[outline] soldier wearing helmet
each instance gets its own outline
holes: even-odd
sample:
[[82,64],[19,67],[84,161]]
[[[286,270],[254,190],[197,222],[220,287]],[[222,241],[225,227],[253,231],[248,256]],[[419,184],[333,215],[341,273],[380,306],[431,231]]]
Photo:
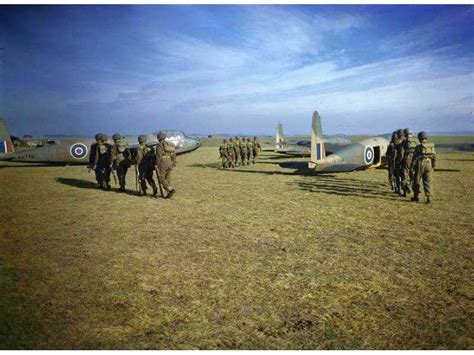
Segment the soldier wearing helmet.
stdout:
[[94,159],[93,169],[95,170],[99,187],[100,188],[110,190],[110,173],[111,171],[109,166],[110,162],[111,152],[112,146],[108,143],[108,139],[107,135],[103,134],[97,134],[98,142],[95,150]]
[[247,141],[248,140],[244,137],[243,136],[240,147],[241,153],[241,165],[247,165],[248,163],[248,159],[247,161],[248,156]]
[[255,163],[255,160],[258,156],[262,149],[257,137],[255,136],[254,136],[252,145],[253,147],[253,158],[252,163]]
[[128,143],[120,134],[117,133],[112,136],[114,143],[111,152],[110,168],[116,170],[119,184],[119,192],[125,192],[126,180],[126,175],[129,168],[131,164],[131,156]]
[[222,166],[224,169],[228,167],[228,161],[227,144],[227,139],[223,139],[223,141],[219,148],[219,152],[222,163]]
[[228,167],[233,168],[235,168],[235,157],[234,142],[232,137],[230,137],[227,146],[228,163]]
[[241,141],[239,137],[237,136],[235,136],[234,147],[234,152],[235,166],[237,166],[241,165]]
[[253,160],[254,159],[253,152],[253,143],[248,136],[246,140],[247,150],[247,164],[250,164]]
[[386,153],[388,169],[388,180],[391,187],[392,191],[395,191],[396,186],[395,173],[395,169],[396,153],[395,144],[397,137],[397,131],[392,132],[392,137],[390,142],[387,148],[387,153]]
[[401,195],[402,195],[401,188],[401,178],[403,151],[403,144],[404,140],[403,129],[399,129],[395,132],[397,133],[397,138],[395,142],[395,160],[394,165],[395,171],[394,169],[395,175],[395,192],[400,194]]
[[153,197],[156,197],[157,193],[157,186],[153,178],[155,156],[154,158],[154,150],[146,144],[147,140],[146,135],[139,135],[138,140],[139,144],[137,148],[137,152],[136,165],[138,173],[140,186],[140,195],[145,197],[147,188],[147,182],[152,187],[153,191]]
[[401,154],[403,154],[401,164],[401,185],[404,198],[411,192],[410,188],[410,184],[411,174],[410,174],[413,157],[414,152],[417,144],[415,138],[413,137],[411,129],[407,128],[404,131],[405,140],[402,143]]
[[[97,151],[97,147],[100,141],[101,135],[101,133],[97,133],[94,138],[95,138],[95,142],[92,143],[90,147],[89,161],[88,168],[89,169],[94,169],[96,153]],[[99,180],[98,176],[97,171],[94,170],[95,174],[95,177],[98,185],[100,188]]]
[[415,202],[419,202],[419,196],[421,188],[421,181],[423,184],[423,188],[426,198],[426,203],[431,204],[432,202],[432,173],[436,166],[436,155],[434,143],[429,143],[427,133],[423,131],[418,134],[419,143],[416,147],[413,156],[412,168],[413,174],[413,180],[412,184],[414,196],[411,200]]
[[158,140],[158,144],[156,145],[155,156],[155,166],[159,174],[158,178],[159,182],[162,186],[167,192],[166,198],[171,198],[176,190],[171,185],[171,174],[172,170],[176,165],[176,148],[174,144],[165,140],[166,136],[165,133],[160,131],[157,136]]

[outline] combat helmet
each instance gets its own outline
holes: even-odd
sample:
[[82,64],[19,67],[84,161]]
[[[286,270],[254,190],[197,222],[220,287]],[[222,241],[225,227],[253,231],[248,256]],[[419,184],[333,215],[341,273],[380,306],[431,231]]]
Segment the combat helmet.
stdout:
[[157,135],[158,140],[162,140],[166,138],[166,134],[164,132],[160,131],[159,131]]
[[408,135],[413,133],[412,132],[410,128],[405,128],[404,131],[404,135]]
[[223,143],[227,143],[227,139],[224,138],[223,141]]
[[96,141],[99,141],[101,139],[102,133],[97,133],[94,137]]
[[400,138],[403,136],[403,129],[399,129],[395,132],[397,133],[397,137]]
[[146,135],[139,135],[138,138],[138,142],[140,143],[144,143],[148,140],[147,139]]
[[108,136],[105,134],[100,134],[100,139],[99,137],[100,141],[102,141],[107,142],[108,140]]
[[395,131],[392,133],[392,137],[391,141],[392,143],[395,142],[396,138],[397,140],[397,131]]
[[428,137],[427,133],[424,131],[422,131],[418,133],[418,138],[420,141],[424,139],[427,139]]
[[114,133],[116,134],[113,134],[112,138],[114,142],[115,142],[121,139],[121,135],[118,133]]

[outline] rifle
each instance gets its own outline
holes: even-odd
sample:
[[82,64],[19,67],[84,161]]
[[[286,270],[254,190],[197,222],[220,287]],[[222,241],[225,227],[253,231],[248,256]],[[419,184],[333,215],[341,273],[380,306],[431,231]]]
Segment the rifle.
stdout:
[[118,179],[116,175],[115,169],[112,169],[112,174],[115,185],[118,185]]
[[141,182],[140,176],[137,165],[135,165],[135,178],[136,186],[136,190],[138,193],[139,181]]
[[160,191],[161,194],[164,199],[165,197],[161,181],[162,181],[157,166],[155,166],[155,171],[157,175],[158,183]]

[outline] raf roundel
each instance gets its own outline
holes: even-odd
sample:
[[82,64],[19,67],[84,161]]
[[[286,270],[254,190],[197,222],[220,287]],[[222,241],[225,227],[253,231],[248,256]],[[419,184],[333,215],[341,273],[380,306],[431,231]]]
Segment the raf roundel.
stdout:
[[374,151],[372,147],[370,146],[366,146],[365,148],[364,155],[364,159],[366,164],[370,164],[373,162],[374,156]]
[[85,157],[87,155],[88,151],[87,147],[84,144],[80,143],[76,143],[70,147],[70,153],[73,158],[77,159],[81,159]]

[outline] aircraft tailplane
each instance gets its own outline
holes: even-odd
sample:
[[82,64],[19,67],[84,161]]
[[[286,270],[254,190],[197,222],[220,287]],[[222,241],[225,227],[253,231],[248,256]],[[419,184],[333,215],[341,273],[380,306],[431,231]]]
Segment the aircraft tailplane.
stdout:
[[311,147],[311,156],[309,166],[311,168],[315,168],[316,164],[321,162],[325,159],[326,155],[324,143],[321,119],[317,111],[314,111],[312,119]]
[[278,122],[276,130],[275,143],[276,144],[275,148],[276,150],[283,149],[284,136],[283,131],[283,127],[281,123],[279,122]]
[[3,155],[14,152],[14,147],[7,129],[6,123],[4,119],[0,117],[0,155]]

